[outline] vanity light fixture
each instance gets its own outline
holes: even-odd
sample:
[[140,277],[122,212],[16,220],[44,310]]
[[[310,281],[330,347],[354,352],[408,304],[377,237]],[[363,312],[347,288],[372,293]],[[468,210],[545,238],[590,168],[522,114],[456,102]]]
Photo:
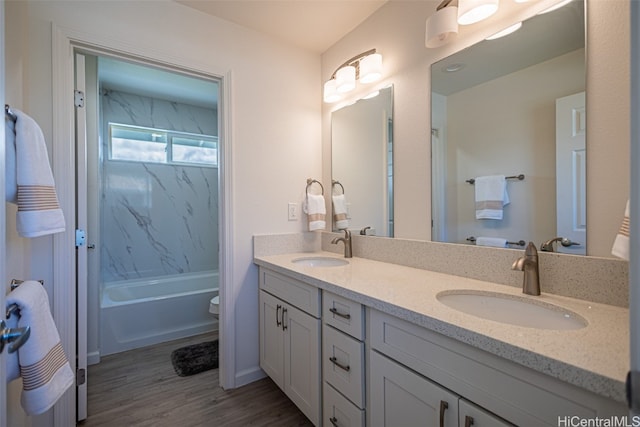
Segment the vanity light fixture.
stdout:
[[522,27],[522,22],[519,22],[498,32],[489,37],[488,37],[484,40],[494,40],[508,35],[513,33]]
[[457,0],[445,0],[437,6],[435,13],[426,19],[425,46],[429,48],[433,48],[441,46],[447,43],[457,36],[458,32],[458,11]]
[[325,103],[331,103],[336,102],[342,99],[342,95],[354,89],[358,80],[364,84],[371,83],[378,80],[382,77],[382,56],[376,52],[376,49],[372,49],[355,56],[344,63],[334,72],[329,80],[324,85],[323,98]]
[[498,10],[499,4],[499,0],[458,0],[458,24],[463,25],[470,25],[481,21],[491,16]]
[[538,13],[538,15],[540,15],[548,13],[558,9],[570,3],[573,0],[564,0]]

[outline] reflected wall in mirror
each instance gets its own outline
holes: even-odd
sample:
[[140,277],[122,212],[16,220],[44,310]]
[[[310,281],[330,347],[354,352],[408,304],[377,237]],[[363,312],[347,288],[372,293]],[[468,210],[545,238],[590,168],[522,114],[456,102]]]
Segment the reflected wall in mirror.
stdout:
[[393,115],[393,90],[391,86],[379,90],[378,95],[361,99],[355,103],[332,112],[331,119],[332,165],[332,197],[344,195],[344,201],[334,200],[333,231],[344,228],[345,223],[336,224],[335,208],[345,207],[347,219],[347,228],[354,230],[363,230],[368,227],[366,234],[393,237],[393,231]]
[[[470,244],[470,238],[489,237],[509,242],[532,241],[538,246],[559,235],[581,244],[568,247],[552,244],[557,252],[586,254],[585,91],[585,25],[584,2],[575,0],[569,5],[550,13],[535,16],[524,22],[522,28],[509,36],[494,40],[485,40],[432,65],[432,210],[433,219],[432,240],[438,241]],[[471,184],[468,180],[495,175],[516,176],[525,175],[524,180],[508,179],[506,185],[509,202],[502,207],[502,219],[477,219],[475,210],[481,207],[483,187]]]

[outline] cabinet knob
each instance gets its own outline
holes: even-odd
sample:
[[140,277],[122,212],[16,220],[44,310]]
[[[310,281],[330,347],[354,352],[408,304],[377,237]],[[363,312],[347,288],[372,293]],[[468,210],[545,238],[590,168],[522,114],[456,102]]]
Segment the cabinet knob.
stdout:
[[439,425],[440,427],[444,427],[445,416],[445,412],[448,408],[448,403],[445,401],[441,401],[440,404],[440,410],[439,414],[440,414],[439,420]]
[[280,327],[282,323],[279,319],[280,315],[281,305],[278,304],[277,306],[276,315],[276,326],[279,327]]
[[335,308],[330,308],[329,311],[333,314],[337,316],[341,317],[345,319],[350,319],[350,314],[345,314],[341,313]]
[[348,365],[344,365],[339,362],[338,362],[336,357],[330,357],[329,360],[336,366],[348,372],[350,371],[350,366]]
[[467,415],[466,417],[465,415],[465,427],[469,427],[473,425],[474,425],[474,421],[473,417]]
[[329,420],[331,424],[335,427],[339,427],[337,422],[338,422],[337,418],[335,417],[330,417]]

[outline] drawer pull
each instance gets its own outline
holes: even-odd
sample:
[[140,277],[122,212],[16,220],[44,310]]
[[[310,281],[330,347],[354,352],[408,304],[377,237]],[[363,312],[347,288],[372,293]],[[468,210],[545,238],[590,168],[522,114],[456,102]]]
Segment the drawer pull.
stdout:
[[350,366],[341,364],[340,361],[339,363],[335,357],[330,357],[329,359],[333,364],[349,373],[350,369]]
[[345,319],[350,319],[350,314],[345,314],[341,313],[335,308],[330,308],[329,311],[335,315],[336,315]]
[[329,420],[334,427],[339,427],[337,423],[337,421],[338,421],[336,417],[332,417],[330,418],[329,419]]
[[277,306],[276,315],[276,326],[279,327],[280,327],[282,323],[279,319],[280,315],[280,311],[282,307],[279,303]]
[[474,421],[473,417],[467,415],[466,417],[465,415],[465,427],[469,427],[473,425],[474,425]]
[[444,401],[441,401],[440,404],[440,421],[439,423],[440,427],[444,427],[445,413],[445,412],[448,408],[448,403]]
[[282,311],[282,329],[284,332],[287,328],[287,321],[285,321],[285,314],[287,313],[287,309],[283,306]]

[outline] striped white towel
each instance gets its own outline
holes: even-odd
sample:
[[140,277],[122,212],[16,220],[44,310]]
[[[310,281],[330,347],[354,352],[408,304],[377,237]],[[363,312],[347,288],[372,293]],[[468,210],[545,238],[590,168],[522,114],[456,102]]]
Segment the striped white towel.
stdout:
[[20,310],[18,327],[31,327],[31,334],[29,338],[18,350],[18,358],[23,384],[21,399],[22,407],[28,415],[35,415],[44,413],[52,407],[74,382],[74,375],[61,344],[59,334],[51,314],[47,293],[43,286],[38,281],[25,281],[17,288],[7,295],[7,304],[17,304]]
[[[65,230],[65,222],[63,214],[58,202],[54,181],[49,162],[45,140],[39,125],[29,116],[19,110],[15,109],[13,111],[17,117],[15,125],[15,164],[17,187],[17,202],[18,206],[17,219],[17,231],[20,236],[30,238],[62,232]],[[13,159],[7,159],[8,163]]]
[[629,201],[627,201],[625,212],[622,223],[614,241],[614,244],[612,248],[612,253],[613,255],[626,260],[629,260],[629,250],[630,214],[630,210]]

